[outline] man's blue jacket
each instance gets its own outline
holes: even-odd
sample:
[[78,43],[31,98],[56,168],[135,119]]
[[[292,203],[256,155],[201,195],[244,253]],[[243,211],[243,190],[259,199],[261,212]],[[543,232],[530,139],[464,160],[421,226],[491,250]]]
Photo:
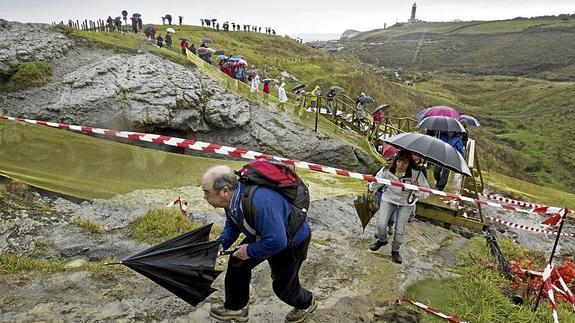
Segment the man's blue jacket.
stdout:
[[442,132],[439,139],[447,143],[453,147],[464,157],[465,157],[465,148],[463,144],[461,136],[457,133],[456,133],[450,138],[446,132]]
[[[244,233],[250,243],[247,249],[247,253],[250,258],[261,259],[266,259],[274,255],[287,247],[288,243],[287,234],[287,228],[292,206],[281,194],[271,189],[263,187],[258,187],[253,194],[252,203],[256,211],[254,228],[251,228],[244,220],[244,215],[241,209],[241,198],[245,187],[245,183],[240,183],[233,196],[227,208],[225,208],[226,217],[226,221],[224,229],[219,239],[221,244],[226,251],[237,239],[240,233]],[[294,235],[290,243],[295,246],[305,241],[311,235],[311,230],[307,218],[304,223]]]

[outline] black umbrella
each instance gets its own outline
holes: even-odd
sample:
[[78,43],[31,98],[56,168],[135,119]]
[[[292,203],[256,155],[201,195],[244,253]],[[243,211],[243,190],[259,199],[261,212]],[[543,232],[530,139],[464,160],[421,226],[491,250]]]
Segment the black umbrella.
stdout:
[[219,247],[219,241],[208,241],[212,223],[149,248],[123,261],[123,264],[152,280],[188,303],[195,306],[216,290],[210,286],[221,272],[214,269]]
[[262,83],[279,83],[279,80],[271,78],[266,78],[262,80]]
[[293,88],[290,90],[293,92],[300,90],[306,87],[306,84],[299,84],[297,85]]
[[431,161],[436,164],[465,175],[472,176],[465,160],[457,150],[448,144],[434,137],[417,133],[404,133],[384,139],[384,141],[397,148],[405,149],[423,158]]
[[462,132],[466,132],[466,131],[462,124],[454,118],[442,116],[431,116],[422,120],[417,124],[416,128],[424,128],[430,130],[449,131]]
[[361,102],[363,104],[370,104],[375,103],[375,100],[369,96],[363,96],[359,98],[359,102]]
[[345,91],[344,90],[342,87],[338,86],[332,86],[328,88],[328,91],[333,91],[337,94],[341,94]]
[[378,105],[374,110],[373,113],[375,113],[380,110],[383,110],[384,113],[390,109],[390,105],[388,104]]

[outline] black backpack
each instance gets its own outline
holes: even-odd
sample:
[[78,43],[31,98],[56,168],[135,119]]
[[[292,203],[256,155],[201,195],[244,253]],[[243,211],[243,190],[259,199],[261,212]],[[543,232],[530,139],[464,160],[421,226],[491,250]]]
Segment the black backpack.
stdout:
[[252,203],[252,198],[255,191],[259,186],[270,188],[281,194],[292,205],[287,230],[288,243],[291,243],[291,239],[305,221],[309,207],[310,201],[309,191],[307,186],[295,172],[292,168],[282,163],[265,160],[256,160],[243,166],[241,170],[237,172],[240,182],[247,183],[241,199],[241,204],[246,223],[253,228],[255,224],[256,211]]

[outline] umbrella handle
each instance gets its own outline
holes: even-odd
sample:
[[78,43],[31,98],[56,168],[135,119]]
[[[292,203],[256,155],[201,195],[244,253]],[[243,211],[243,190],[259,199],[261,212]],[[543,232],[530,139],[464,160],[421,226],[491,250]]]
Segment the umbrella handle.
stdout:
[[219,252],[218,255],[219,256],[231,255],[237,251],[238,250],[237,248],[232,250],[227,250]]

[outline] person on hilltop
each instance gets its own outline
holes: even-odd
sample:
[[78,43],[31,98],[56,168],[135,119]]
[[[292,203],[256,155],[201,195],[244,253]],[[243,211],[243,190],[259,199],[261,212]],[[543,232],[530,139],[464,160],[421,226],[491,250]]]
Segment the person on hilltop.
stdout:
[[179,20],[179,24],[181,27],[183,20],[183,16],[178,16]]
[[[229,249],[242,232],[245,237],[229,259],[226,271],[224,305],[212,306],[208,315],[218,320],[227,321],[247,322],[249,311],[250,285],[252,270],[266,259],[271,269],[272,284],[274,292],[282,301],[294,308],[286,316],[285,322],[303,322],[318,306],[312,293],[300,285],[299,274],[302,263],[307,257],[308,248],[311,238],[311,231],[307,218],[299,225],[293,227],[293,235],[288,238],[289,222],[293,216],[292,205],[284,196],[274,189],[262,186],[255,186],[255,190],[244,182],[240,182],[232,169],[227,166],[216,166],[206,171],[202,178],[201,184],[206,201],[215,208],[224,208],[226,216],[225,226],[220,237],[220,252]],[[246,219],[244,198],[249,199],[255,212],[255,223],[251,226]]]
[[[399,253],[402,243],[408,221],[420,194],[423,199],[428,196],[418,191],[407,190],[397,187],[389,186],[376,182],[371,182],[368,189],[373,192],[381,190],[381,196],[378,213],[377,238],[368,248],[372,251],[376,251],[388,244],[388,232],[387,228],[390,217],[397,211],[396,215],[394,233],[391,252],[393,262],[400,264],[402,263],[402,258]],[[383,167],[377,172],[376,177],[393,181],[411,184],[425,187],[429,187],[427,181],[420,171],[413,158],[412,154],[406,150],[400,150],[396,154],[391,162],[387,165]]]

